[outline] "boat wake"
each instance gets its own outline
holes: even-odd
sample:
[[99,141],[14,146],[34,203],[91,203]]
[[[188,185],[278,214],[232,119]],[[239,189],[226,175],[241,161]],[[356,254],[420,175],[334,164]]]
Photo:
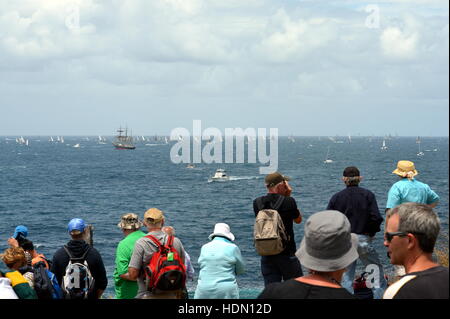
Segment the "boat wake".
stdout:
[[257,176],[228,176],[230,177],[226,180],[214,180],[210,178],[208,179],[208,183],[217,182],[227,182],[243,180],[248,180],[259,179],[263,177]]

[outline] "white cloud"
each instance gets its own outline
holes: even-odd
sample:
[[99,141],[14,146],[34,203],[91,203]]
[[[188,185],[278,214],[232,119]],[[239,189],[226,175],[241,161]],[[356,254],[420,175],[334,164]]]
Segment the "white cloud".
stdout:
[[[142,100],[156,96],[169,98],[175,104],[188,105],[195,113],[198,97],[215,97],[219,102],[214,105],[223,106],[230,97],[238,99],[261,99],[266,101],[299,100],[306,96],[332,101],[337,98],[370,98],[377,97],[403,99],[407,98],[448,100],[448,75],[449,35],[447,1],[433,0],[428,7],[426,1],[323,1],[227,0],[107,0],[12,0],[0,2],[0,92],[33,91],[44,85],[51,87],[76,85],[89,91],[101,86],[101,92],[124,92],[138,90]],[[364,26],[368,13],[361,9],[372,2],[380,6],[380,28],[371,29]],[[29,102],[25,94],[14,99],[25,105]],[[236,108],[230,112],[244,112],[243,107]]]
[[400,58],[412,58],[416,56],[416,50],[419,39],[418,33],[407,34],[398,28],[396,27],[389,27],[384,30],[381,36],[381,44],[384,54],[389,57]]

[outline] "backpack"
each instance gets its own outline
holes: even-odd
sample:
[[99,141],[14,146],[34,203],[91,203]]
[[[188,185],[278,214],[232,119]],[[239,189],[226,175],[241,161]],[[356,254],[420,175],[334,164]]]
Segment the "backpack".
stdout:
[[151,292],[154,288],[164,291],[183,289],[185,288],[186,274],[186,268],[179,254],[173,246],[174,236],[168,236],[165,246],[161,244],[158,239],[151,235],[146,236],[148,238],[157,245],[158,249],[152,256],[148,264],[145,268],[145,272],[148,283],[148,288]]
[[91,247],[86,250],[82,257],[74,258],[71,254],[67,246],[64,246],[64,249],[69,256],[70,260],[65,270],[65,274],[62,281],[62,288],[64,295],[66,299],[87,299],[89,295],[94,291],[94,285],[95,281],[90,272],[88,263],[85,259],[87,254]]
[[363,272],[361,275],[354,280],[353,285],[354,295],[359,299],[374,299],[374,295],[373,294],[372,289],[368,288],[366,284],[366,279],[367,272]]
[[48,270],[46,264],[42,261],[33,264],[34,289],[39,299],[62,299],[63,295],[61,288],[56,278],[55,274]]
[[285,248],[289,238],[285,230],[284,224],[278,211],[282,204],[285,196],[280,196],[276,203],[272,205],[272,209],[265,209],[261,198],[257,198],[256,203],[259,210],[257,214],[254,225],[254,245],[258,254],[264,256],[276,255],[282,252]]

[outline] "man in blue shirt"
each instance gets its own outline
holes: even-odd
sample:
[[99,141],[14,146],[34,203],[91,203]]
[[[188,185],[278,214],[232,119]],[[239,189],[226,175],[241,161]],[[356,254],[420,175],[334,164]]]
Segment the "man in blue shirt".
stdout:
[[[346,215],[351,225],[351,232],[357,234],[359,239],[358,250],[359,258],[365,267],[368,273],[374,272],[372,275],[374,282],[366,283],[370,285],[375,299],[381,299],[387,286],[379,256],[372,243],[376,233],[380,231],[380,226],[383,220],[380,214],[375,195],[370,191],[364,188],[358,187],[362,178],[357,167],[346,167],[343,173],[343,180],[347,187],[334,195],[329,202],[327,210],[336,210],[341,212]],[[354,292],[352,286],[354,279],[357,263],[357,259],[349,266],[344,274],[342,282],[342,286],[347,289],[350,293]]]
[[439,196],[426,184],[413,179],[418,173],[413,162],[409,161],[399,161],[396,169],[392,172],[402,179],[394,184],[389,191],[386,207],[386,211],[406,202],[412,202],[430,205],[433,209],[438,204]]

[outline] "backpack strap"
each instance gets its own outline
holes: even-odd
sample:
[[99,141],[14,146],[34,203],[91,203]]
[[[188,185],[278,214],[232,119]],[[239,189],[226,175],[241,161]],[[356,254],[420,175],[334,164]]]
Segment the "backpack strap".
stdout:
[[159,249],[163,248],[162,247],[162,245],[158,239],[152,235],[146,235],[148,236],[144,236],[149,239],[156,244]]
[[278,211],[278,210],[281,206],[283,202],[285,197],[282,195],[280,195],[276,202],[274,203],[276,204],[271,205],[273,209]]
[[90,251],[91,246],[88,246],[88,248],[81,257],[73,257],[73,256],[70,252],[67,246],[65,244],[63,247],[66,252],[68,255],[71,261],[74,260],[82,260],[84,261],[88,252]]
[[[272,202],[270,202],[271,209],[278,210],[281,206],[283,202],[285,197],[281,195],[280,194],[275,204],[272,204]],[[262,198],[263,197],[260,197],[256,199],[256,205],[258,209],[258,211],[263,210],[265,206],[263,201]]]
[[175,236],[168,236],[167,243],[166,241],[166,245],[168,248],[172,248],[173,247],[174,237]]

